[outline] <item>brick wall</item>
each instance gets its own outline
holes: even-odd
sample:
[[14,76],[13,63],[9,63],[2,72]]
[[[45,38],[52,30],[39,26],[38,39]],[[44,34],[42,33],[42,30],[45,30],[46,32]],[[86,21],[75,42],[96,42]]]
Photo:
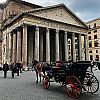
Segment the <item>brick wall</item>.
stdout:
[[24,4],[19,3],[11,1],[10,1],[6,7],[4,8],[3,19],[3,20],[8,19],[9,16],[11,16],[21,13],[23,11],[34,9],[32,7],[24,5]]

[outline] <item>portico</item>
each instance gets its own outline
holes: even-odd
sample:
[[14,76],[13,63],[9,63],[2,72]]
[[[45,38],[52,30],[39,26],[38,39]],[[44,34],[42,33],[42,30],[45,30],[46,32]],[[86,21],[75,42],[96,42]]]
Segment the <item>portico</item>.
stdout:
[[[44,16],[39,16],[33,15],[28,12],[26,12],[19,16],[20,20],[17,19],[19,18],[14,19],[11,23],[8,24],[9,27],[7,29],[6,34],[10,34],[10,38],[11,40],[7,48],[9,48],[10,52],[12,51],[13,52],[9,55],[7,56],[10,56],[8,62],[18,62],[22,61],[25,66],[26,66],[32,62],[32,58],[33,59],[44,62],[48,62],[48,63],[57,61],[59,60],[66,61],[73,60],[71,61],[82,60],[81,53],[82,55],[81,44],[81,38],[82,36],[85,37],[84,40],[84,45],[85,55],[85,59],[88,60],[88,52],[86,47],[87,47],[86,37],[87,27],[81,22],[80,21],[81,25],[69,24],[68,23],[55,20],[43,17]],[[69,52],[68,39],[72,40],[71,41],[71,59],[69,57]],[[5,43],[8,44],[8,42]],[[7,59],[6,57],[5,59]],[[14,22],[16,23],[13,23]]]

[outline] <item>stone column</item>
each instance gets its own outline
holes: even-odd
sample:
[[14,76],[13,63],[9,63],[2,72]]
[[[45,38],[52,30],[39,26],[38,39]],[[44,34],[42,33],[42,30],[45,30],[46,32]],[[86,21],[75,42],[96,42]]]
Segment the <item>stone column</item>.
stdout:
[[56,29],[56,61],[59,61],[59,30]]
[[11,63],[11,52],[12,54],[11,49],[12,43],[11,45],[12,42],[11,33],[9,33],[9,63]]
[[40,61],[43,61],[43,33],[41,33],[40,36],[40,49],[41,47],[40,52]]
[[32,63],[33,55],[33,34],[29,34],[29,35],[28,39],[29,37],[28,42],[28,64],[31,63]]
[[13,57],[13,62],[16,62],[16,33],[13,33],[13,54],[12,57],[13,55],[12,59]]
[[50,63],[50,37],[49,28],[47,28],[46,33],[46,62]]
[[78,57],[79,55],[79,60],[82,60],[82,53],[81,40],[81,33],[79,33],[78,38],[78,55],[79,53]]
[[69,52],[68,47],[68,35],[66,30],[65,33],[65,61],[68,61],[69,59],[68,50]]
[[40,27],[36,26],[35,33],[35,53],[34,51],[35,55],[34,53],[34,59],[39,61],[39,28]]
[[6,59],[9,64],[9,33],[7,33],[6,38]]
[[84,37],[84,42],[85,54],[85,60],[88,61],[89,60],[88,53],[88,39],[86,34]]
[[76,61],[76,57],[75,44],[75,33],[72,33],[72,55],[73,61]]
[[23,41],[22,46],[23,44],[22,48],[23,46],[22,51],[22,61],[25,69],[26,66],[27,68],[27,25],[23,25]]
[[20,62],[21,60],[21,32],[20,28],[18,29],[17,30],[17,62]]

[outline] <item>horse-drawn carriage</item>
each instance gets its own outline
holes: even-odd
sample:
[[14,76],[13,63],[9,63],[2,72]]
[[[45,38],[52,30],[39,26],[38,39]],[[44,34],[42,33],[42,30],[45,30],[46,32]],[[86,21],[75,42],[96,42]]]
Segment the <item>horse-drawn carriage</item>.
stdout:
[[46,89],[48,89],[50,85],[51,82],[57,82],[61,84],[63,87],[64,85],[65,91],[68,95],[69,96],[73,98],[79,98],[80,94],[81,94],[82,90],[83,89],[88,92],[90,93],[94,93],[98,91],[99,87],[99,83],[96,77],[92,73],[87,71],[88,68],[90,67],[92,70],[92,67],[96,64],[98,63],[91,63],[91,61],[80,61],[76,62],[56,62],[53,66],[51,65],[45,69],[46,73],[43,77],[44,77],[43,83],[43,87]]

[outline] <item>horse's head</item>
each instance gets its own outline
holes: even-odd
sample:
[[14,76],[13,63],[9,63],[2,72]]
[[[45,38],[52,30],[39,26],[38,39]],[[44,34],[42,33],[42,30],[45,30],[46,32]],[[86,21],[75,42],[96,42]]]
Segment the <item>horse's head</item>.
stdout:
[[34,66],[38,64],[40,62],[38,61],[33,59],[32,62],[33,67]]

